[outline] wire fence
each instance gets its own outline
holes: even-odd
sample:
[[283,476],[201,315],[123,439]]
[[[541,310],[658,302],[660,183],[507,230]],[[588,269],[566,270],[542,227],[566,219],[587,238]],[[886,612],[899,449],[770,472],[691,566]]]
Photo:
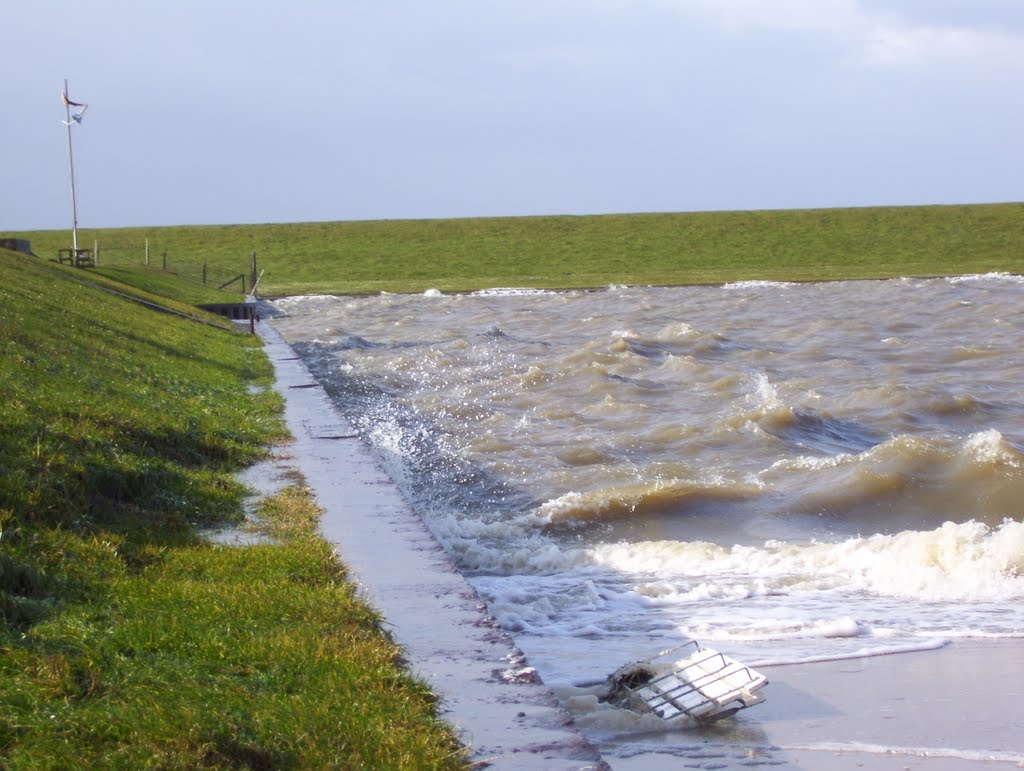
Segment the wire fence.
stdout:
[[165,247],[153,247],[148,241],[141,243],[115,242],[97,242],[93,245],[97,265],[145,265],[209,287],[227,289],[244,293],[251,290],[252,272],[248,261],[239,261],[239,272],[235,273],[221,266],[211,267],[205,258],[186,254],[172,253]]

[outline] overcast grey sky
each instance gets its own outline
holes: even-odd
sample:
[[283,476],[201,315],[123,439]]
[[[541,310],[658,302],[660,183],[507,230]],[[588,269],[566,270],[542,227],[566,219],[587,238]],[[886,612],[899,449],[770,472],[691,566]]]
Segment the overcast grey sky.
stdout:
[[263,0],[89,1],[36,0],[7,4],[3,13],[0,230],[64,228],[70,223],[64,114],[59,95],[65,77],[73,100],[90,104],[82,125],[73,128],[80,227],[545,214],[785,208],[1024,201],[1024,0]]

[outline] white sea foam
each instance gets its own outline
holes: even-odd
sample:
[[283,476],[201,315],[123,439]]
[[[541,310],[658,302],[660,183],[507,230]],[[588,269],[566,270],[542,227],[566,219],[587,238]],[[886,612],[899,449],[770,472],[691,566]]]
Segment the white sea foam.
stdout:
[[804,470],[815,471],[834,468],[843,464],[856,461],[858,456],[844,453],[828,456],[799,456],[791,458],[784,458],[777,461],[768,469],[759,475],[762,478],[769,476],[773,470]]
[[792,282],[781,282],[762,280],[746,280],[742,281],[732,282],[723,285],[723,289],[749,289],[772,288],[783,288],[799,286],[799,284]]
[[861,742],[818,742],[814,743],[784,745],[781,749],[813,751],[832,753],[848,752],[868,755],[903,756],[921,758],[944,758],[975,762],[1006,763],[1024,767],[1024,753],[987,750],[980,750],[918,746],[880,745]]
[[777,390],[770,380],[767,374],[763,372],[758,372],[755,377],[755,390],[754,394],[757,404],[761,407],[767,410],[773,409],[782,405],[778,395]]
[[753,660],[749,662],[750,666],[761,668],[799,664],[818,663],[877,657],[905,653],[921,652],[942,648],[950,644],[950,640],[939,637],[926,639],[915,642],[910,642],[898,645],[884,645],[868,646],[840,654],[811,655],[795,658],[773,658]]
[[490,297],[543,295],[555,294],[551,290],[528,288],[506,287],[497,287],[479,290],[469,293],[473,296]]
[[932,531],[906,531],[891,535],[878,534],[830,543],[799,544],[771,542],[761,547],[735,546],[725,547],[709,543],[671,541],[604,544],[589,550],[595,563],[623,572],[666,575],[712,577],[749,576],[748,594],[757,594],[757,582],[764,582],[767,592],[793,593],[795,587],[805,590],[821,590],[839,587],[884,597],[925,599],[935,601],[1024,599],[1024,524],[1009,520],[995,528],[973,521],[958,524],[949,522]]
[[671,342],[677,340],[685,340],[701,333],[689,324],[685,322],[679,321],[668,325],[660,329],[655,335],[655,339],[659,341]]
[[1024,283],[1024,275],[1014,274],[1003,272],[991,272],[983,274],[974,274],[952,277],[946,279],[949,283],[953,284],[987,282],[999,282]]
[[1000,432],[994,428],[970,435],[964,444],[965,450],[977,460],[984,463],[998,463],[1016,469],[1021,468],[1021,454],[1008,446]]
[[974,523],[944,526],[932,531],[800,545],[772,541],[760,547],[722,546],[705,542],[606,543],[585,548],[561,549],[535,532],[532,544],[516,539],[514,547],[503,546],[501,529],[478,529],[472,539],[475,565],[508,568],[508,573],[475,575],[473,582],[503,627],[538,640],[574,639],[583,659],[545,662],[554,681],[582,681],[597,663],[640,653],[690,637],[727,650],[755,665],[867,657],[942,646],[951,638],[1024,636],[1024,577],[1009,563],[1023,555],[1021,523],[1009,522],[995,529]]
[[322,313],[339,301],[338,297],[331,295],[302,295],[275,299],[271,304],[275,310],[286,315],[301,314],[313,314]]

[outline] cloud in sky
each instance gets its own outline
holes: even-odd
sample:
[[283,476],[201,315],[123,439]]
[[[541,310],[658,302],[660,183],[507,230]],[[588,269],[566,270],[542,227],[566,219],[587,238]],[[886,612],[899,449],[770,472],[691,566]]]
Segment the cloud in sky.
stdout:
[[95,226],[838,206],[1024,200],[1019,133],[1024,103],[1015,75],[1024,70],[1024,4],[1016,0],[499,0],[346,0],[144,3],[102,0],[89,3],[42,0],[6,9],[8,40],[0,52],[6,110],[0,129],[7,182],[0,191],[0,229],[62,228],[69,219],[65,138],[58,92],[65,76],[73,97],[91,103],[85,121],[74,133],[81,226]]

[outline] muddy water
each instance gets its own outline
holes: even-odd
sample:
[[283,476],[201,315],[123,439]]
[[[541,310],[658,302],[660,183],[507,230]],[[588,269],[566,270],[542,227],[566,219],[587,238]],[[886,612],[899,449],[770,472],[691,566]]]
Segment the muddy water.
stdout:
[[414,505],[545,679],[595,733],[630,731],[602,712],[585,685],[621,664],[694,637],[752,664],[860,656],[939,646],[956,637],[1024,637],[1024,281],[1017,276],[992,275],[948,279],[796,285],[748,283],[709,288],[628,288],[562,293],[501,290],[465,295],[289,298],[276,304],[287,316],[275,322],[378,455]]

